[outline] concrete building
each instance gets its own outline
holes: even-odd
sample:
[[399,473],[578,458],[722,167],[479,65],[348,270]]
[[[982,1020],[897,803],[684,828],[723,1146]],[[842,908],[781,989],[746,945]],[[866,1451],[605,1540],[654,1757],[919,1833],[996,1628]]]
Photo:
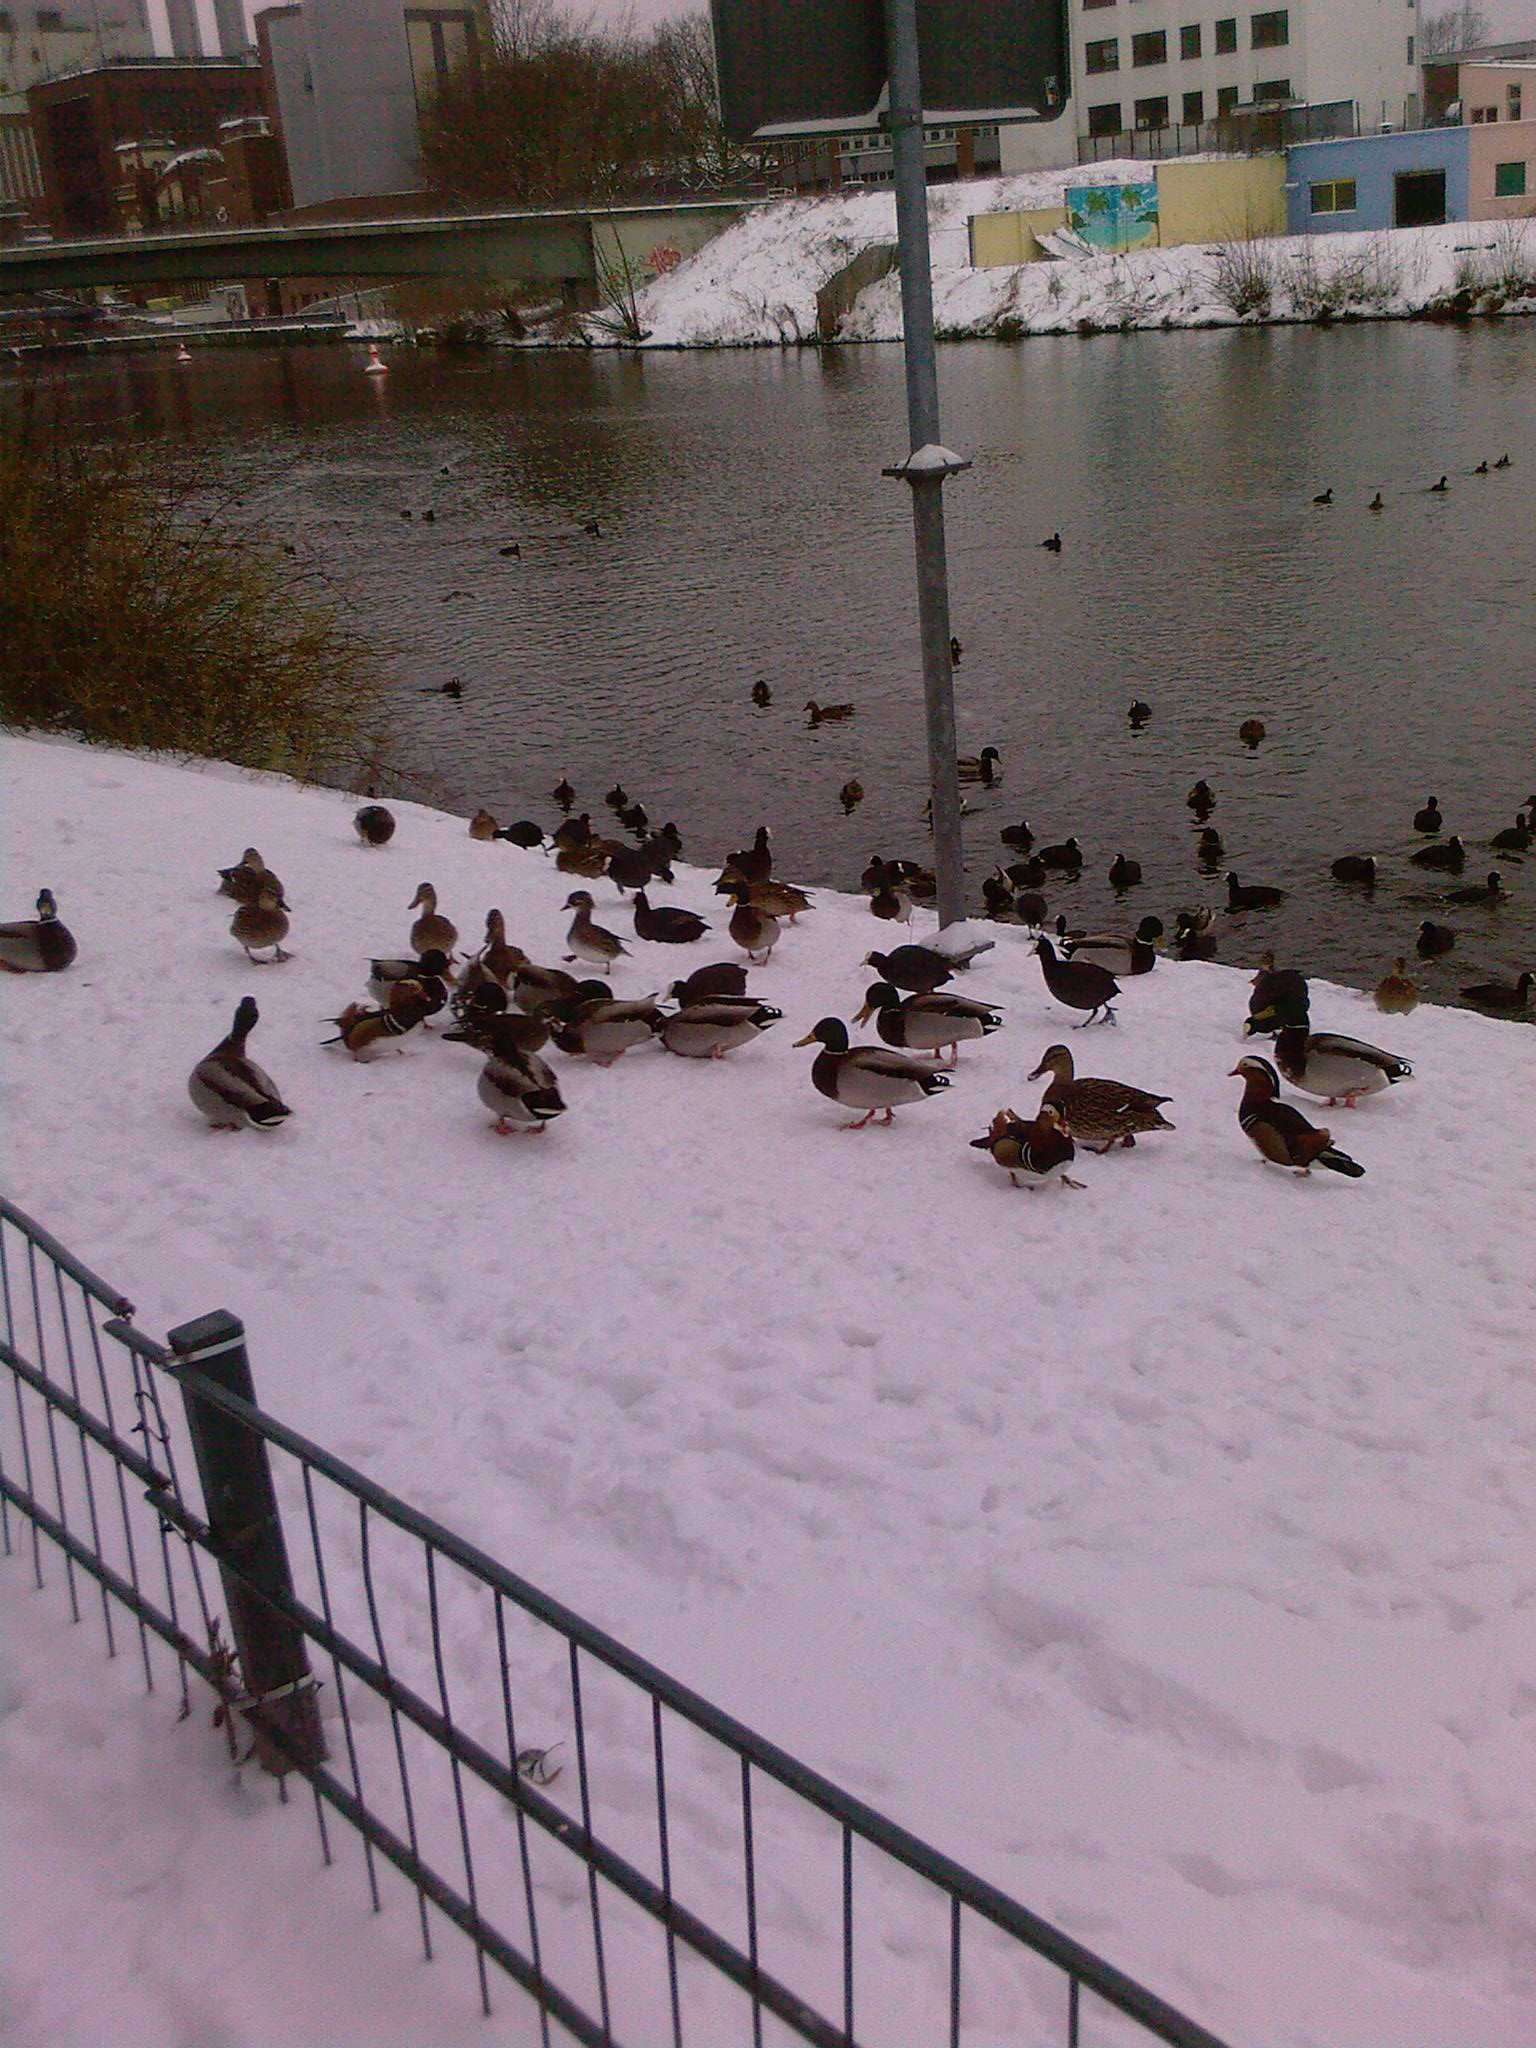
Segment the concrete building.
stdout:
[[25,95],[33,83],[116,58],[150,56],[154,46],[143,0],[74,0],[74,4],[39,6],[35,0],[0,0],[0,204],[12,224],[15,239],[42,217],[45,201],[43,171]]
[[[1290,0],[1286,7],[1229,0],[1068,0],[1071,91],[1059,119],[1002,130],[1002,169],[1011,171],[1117,155],[1170,155],[1210,145],[1203,127],[1242,110],[1343,106],[1361,131],[1417,125],[1418,111],[1417,0]],[[1186,131],[1189,140],[1150,146],[1150,137]]]
[[241,0],[213,0],[216,45],[218,53],[227,56],[246,56],[253,47],[253,39],[246,22],[245,10]]
[[1294,234],[1358,231],[1429,225],[1469,218],[1469,133],[1457,127],[1372,135],[1298,145],[1288,152],[1288,228]]
[[420,189],[420,118],[446,76],[460,66],[473,64],[490,40],[486,0],[463,0],[457,5],[401,6],[401,0],[303,0],[303,4],[267,9],[257,17],[258,45],[274,123],[282,139],[293,206],[299,208],[362,198],[386,198]]

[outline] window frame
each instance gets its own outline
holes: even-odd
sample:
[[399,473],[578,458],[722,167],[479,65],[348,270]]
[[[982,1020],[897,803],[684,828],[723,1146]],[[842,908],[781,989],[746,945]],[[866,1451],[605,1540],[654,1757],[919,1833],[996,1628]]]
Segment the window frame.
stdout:
[[[1529,186],[1529,168],[1525,157],[1494,164],[1493,198],[1524,198],[1528,196]],[[1511,184],[1504,189],[1500,182],[1506,173],[1518,173],[1518,184]]]
[[[1289,47],[1289,9],[1283,8],[1260,11],[1250,17],[1250,49],[1260,49]],[[1268,28],[1269,24],[1278,24],[1279,33],[1271,35]],[[1265,33],[1261,38],[1261,24],[1266,24]]]
[[[1117,102],[1092,104],[1087,107],[1088,125],[1088,134],[1090,138],[1119,135],[1125,132],[1123,125],[1123,103]],[[1104,124],[1101,117],[1112,112],[1114,118],[1112,126]]]
[[1200,60],[1203,55],[1203,31],[1200,22],[1179,27],[1180,47],[1180,61],[1187,62]]
[[1168,62],[1167,33],[1165,29],[1132,34],[1132,68],[1164,68]]
[[1237,17],[1226,17],[1217,19],[1214,25],[1214,51],[1216,55],[1235,54],[1238,48],[1237,35]]
[[1199,127],[1204,124],[1205,118],[1203,90],[1188,90],[1182,94],[1181,113],[1181,125]]
[[[1166,94],[1149,96],[1135,101],[1133,107],[1134,124],[1133,133],[1165,129],[1171,125],[1169,99]],[[1160,119],[1144,119],[1142,110],[1160,108],[1162,112]]]
[[[1333,179],[1314,181],[1309,184],[1309,217],[1322,217],[1358,211],[1358,179],[1337,177]],[[1329,194],[1329,204],[1319,205],[1319,194]],[[1348,193],[1348,204],[1340,203],[1342,195]]]
[[1086,76],[1098,76],[1114,74],[1120,70],[1119,37],[1109,37],[1084,44],[1084,68]]

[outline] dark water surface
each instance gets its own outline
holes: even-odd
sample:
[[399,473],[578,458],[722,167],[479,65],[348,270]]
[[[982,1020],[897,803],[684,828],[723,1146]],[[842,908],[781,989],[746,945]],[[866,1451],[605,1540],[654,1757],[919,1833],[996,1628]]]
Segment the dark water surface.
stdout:
[[[1434,901],[1448,882],[1409,867],[1412,813],[1431,791],[1470,848],[1465,882],[1496,864],[1482,844],[1536,788],[1536,321],[1142,335],[950,346],[940,355],[946,438],[977,462],[947,493],[962,746],[1001,749],[1006,781],[966,821],[973,874],[999,853],[996,828],[1025,814],[1044,840],[1076,832],[1088,852],[1084,879],[1051,899],[1094,922],[1225,896],[1196,866],[1186,788],[1206,777],[1232,866],[1293,892],[1281,911],[1222,921],[1222,957],[1249,961],[1267,943],[1307,970],[1372,983],[1429,914],[1459,926],[1457,951],[1417,975],[1433,993],[1536,965],[1536,858],[1497,858],[1513,900],[1498,911],[1447,912]],[[362,619],[396,643],[403,760],[435,775],[448,802],[551,821],[550,787],[565,774],[597,817],[614,780],[684,831],[689,857],[708,860],[771,820],[785,874],[848,886],[873,850],[926,857],[921,707],[906,490],[879,475],[906,452],[901,359],[895,348],[652,356],[392,353],[388,378],[364,376],[361,349],[328,348],[74,359],[48,373],[80,419],[210,448],[246,501],[353,591]],[[1374,851],[1383,873],[1372,901],[1331,882],[1329,860],[1344,851]],[[1105,875],[1117,850],[1142,860],[1147,882],[1117,909]],[[857,703],[851,723],[807,730],[807,698]],[[855,774],[868,797],[848,819],[836,793]],[[1129,731],[1125,708],[1138,695],[1155,707],[1146,730]],[[1254,754],[1236,736],[1252,714],[1269,730]],[[462,702],[418,694],[457,675]],[[1513,468],[1481,478],[1473,467],[1508,450]],[[1059,527],[1059,558],[1036,544]]]

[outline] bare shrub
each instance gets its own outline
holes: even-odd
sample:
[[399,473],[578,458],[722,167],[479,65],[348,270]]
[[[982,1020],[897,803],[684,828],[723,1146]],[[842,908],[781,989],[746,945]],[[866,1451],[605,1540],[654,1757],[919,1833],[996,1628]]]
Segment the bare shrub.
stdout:
[[1277,267],[1275,252],[1267,242],[1257,238],[1242,238],[1218,244],[1212,260],[1211,279],[1216,296],[1241,319],[1265,319],[1273,308]]

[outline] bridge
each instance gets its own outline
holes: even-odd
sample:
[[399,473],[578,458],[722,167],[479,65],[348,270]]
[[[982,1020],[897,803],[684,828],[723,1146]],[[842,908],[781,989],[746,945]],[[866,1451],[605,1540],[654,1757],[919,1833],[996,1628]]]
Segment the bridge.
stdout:
[[443,276],[475,276],[499,281],[591,285],[626,262],[647,276],[649,253],[662,248],[684,258],[723,229],[754,201],[712,200],[597,209],[503,212],[370,221],[306,221],[247,228],[165,233],[0,248],[0,292],[303,278],[398,279]]

